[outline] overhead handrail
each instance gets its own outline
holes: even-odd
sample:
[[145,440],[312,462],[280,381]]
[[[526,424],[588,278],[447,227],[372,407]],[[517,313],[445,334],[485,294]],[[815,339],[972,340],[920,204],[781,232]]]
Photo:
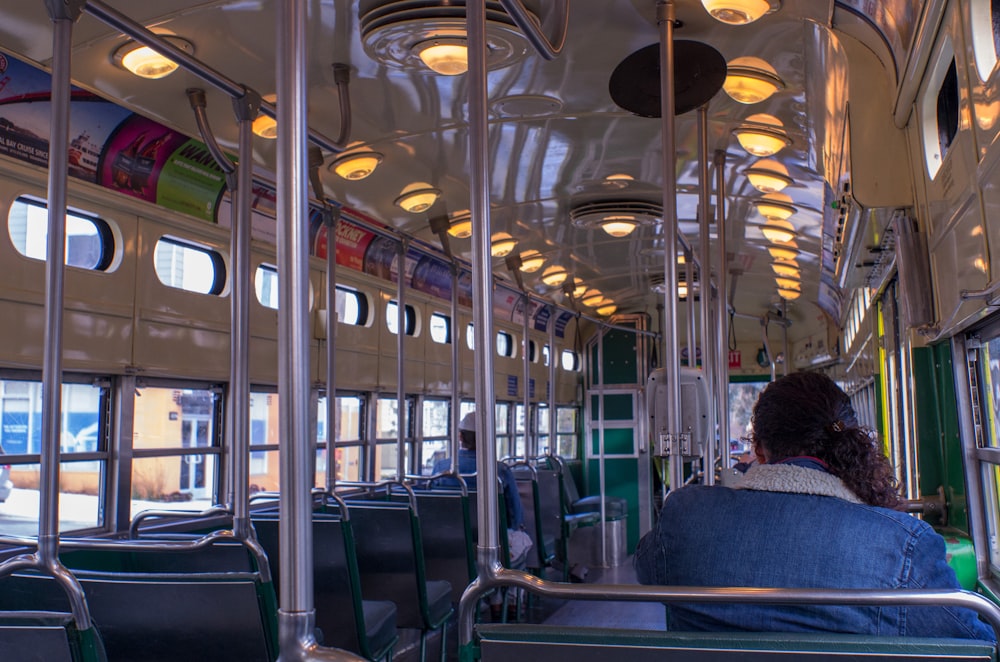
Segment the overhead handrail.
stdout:
[[546,60],[552,60],[559,56],[564,46],[566,35],[568,31],[569,5],[568,0],[553,0],[541,3],[544,14],[540,20],[528,11],[521,0],[501,0],[501,4],[538,53]]

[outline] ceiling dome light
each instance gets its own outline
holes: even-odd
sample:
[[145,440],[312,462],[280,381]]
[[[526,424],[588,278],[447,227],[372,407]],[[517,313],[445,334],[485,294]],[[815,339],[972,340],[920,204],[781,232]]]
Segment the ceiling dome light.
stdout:
[[[154,50],[135,41],[128,41],[117,49],[112,57],[116,64],[137,76],[149,79],[157,79],[162,78],[174,72],[179,66],[176,62],[160,54]],[[173,35],[157,35],[188,54],[194,54],[194,46],[189,42]]]
[[749,116],[745,123],[733,131],[736,135],[739,143],[747,152],[755,156],[763,157],[772,156],[791,143],[790,139],[784,131],[782,122],[772,115],[760,113]]
[[798,252],[794,242],[788,242],[784,245],[769,245],[767,249],[774,260],[790,261],[795,260],[798,256]]
[[544,270],[541,277],[542,282],[547,285],[555,287],[560,285],[568,278],[568,272],[564,267],[557,265],[552,265]]
[[702,4],[711,16],[721,22],[732,25],[744,25],[754,22],[770,10],[770,3],[766,0],[702,0]]
[[784,83],[770,64],[759,58],[746,56],[733,59],[727,65],[727,74],[723,87],[724,91],[733,99],[739,103],[750,104],[761,102],[773,95],[779,89],[784,88]]
[[605,297],[597,288],[592,288],[585,291],[580,300],[583,305],[590,307],[594,307],[603,302]]
[[329,168],[342,178],[352,181],[363,179],[369,176],[383,160],[383,154],[372,151],[359,151],[357,152],[343,154],[331,162]]
[[617,173],[606,176],[602,182],[604,186],[613,189],[623,189],[628,187],[630,182],[634,181],[633,176],[623,173]]
[[451,221],[450,225],[447,231],[449,235],[460,239],[464,239],[470,237],[472,233],[472,226],[471,215],[468,210],[464,210],[453,215]]
[[631,215],[609,215],[599,222],[600,227],[608,234],[616,238],[624,237],[632,233],[639,224],[635,217]]
[[510,254],[517,245],[517,241],[509,234],[505,232],[497,232],[492,235],[491,240],[491,255],[494,257],[504,257]]
[[801,291],[801,284],[800,280],[783,277],[776,277],[775,281],[778,287],[782,289]]
[[776,289],[780,297],[784,299],[789,301],[797,299],[801,294],[800,290],[780,288]]
[[793,260],[783,261],[775,261],[771,263],[772,269],[777,276],[796,278],[800,278],[800,268],[797,261]]
[[527,273],[532,273],[541,268],[545,261],[545,259],[539,251],[532,249],[520,252],[521,263],[520,270]]
[[745,169],[744,173],[752,185],[759,191],[763,193],[778,193],[794,182],[788,174],[787,168],[778,161],[771,159],[762,159]]
[[791,204],[792,201],[790,197],[781,193],[770,193],[750,201],[756,207],[757,211],[769,221],[785,221],[797,212],[797,208]]
[[788,221],[779,220],[775,220],[758,227],[766,239],[775,244],[787,244],[795,239],[798,236],[793,227]]
[[468,70],[468,53],[467,42],[465,38],[438,38],[415,44],[414,49],[419,57],[428,68],[439,74],[450,76],[462,74]]
[[613,314],[617,311],[618,307],[612,301],[608,300],[596,309],[596,314],[603,316],[609,316]]
[[582,281],[578,279],[574,279],[573,284],[572,296],[575,300],[579,300],[584,294],[588,288]]
[[400,196],[393,203],[410,213],[420,213],[425,211],[431,207],[440,195],[441,191],[424,183],[415,183],[409,185],[403,189]]
[[[253,133],[262,138],[272,140],[277,138],[277,124],[275,119],[260,112],[253,121],[251,126]],[[261,96],[263,100],[275,105],[277,99],[277,95],[272,93]]]

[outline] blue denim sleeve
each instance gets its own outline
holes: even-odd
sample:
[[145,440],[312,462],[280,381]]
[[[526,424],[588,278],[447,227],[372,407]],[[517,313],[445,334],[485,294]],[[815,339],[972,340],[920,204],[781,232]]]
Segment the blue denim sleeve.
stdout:
[[524,522],[523,509],[514,476],[507,464],[497,463],[497,473],[502,485],[504,500],[509,522],[510,528],[517,530],[523,526]]
[[636,572],[638,581],[642,584],[653,585],[666,585],[666,557],[663,544],[659,534],[659,522],[657,525],[640,539],[633,558],[633,566]]
[[[973,610],[949,607],[932,608],[910,607],[906,611],[905,631],[910,636],[969,638],[995,642],[996,635],[992,627],[979,619]],[[953,569],[947,564],[945,547],[943,538],[929,527],[916,534],[908,587],[933,589],[938,588],[960,589]]]

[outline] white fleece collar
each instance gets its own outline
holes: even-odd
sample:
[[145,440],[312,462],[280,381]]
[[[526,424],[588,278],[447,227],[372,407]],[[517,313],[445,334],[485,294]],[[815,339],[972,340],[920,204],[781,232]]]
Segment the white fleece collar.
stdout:
[[782,492],[836,497],[852,503],[863,503],[839,478],[823,471],[789,464],[755,464],[746,471],[743,480],[734,488],[774,492]]

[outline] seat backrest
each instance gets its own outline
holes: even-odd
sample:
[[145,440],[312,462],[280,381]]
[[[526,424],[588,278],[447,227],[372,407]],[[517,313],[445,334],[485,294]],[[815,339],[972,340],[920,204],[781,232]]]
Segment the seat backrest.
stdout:
[[[256,572],[256,564],[249,550],[242,542],[235,540],[218,540],[209,545],[188,550],[168,549],[130,549],[127,542],[116,549],[60,548],[60,559],[66,567],[72,570],[87,570],[111,572],[146,573],[195,573]],[[172,536],[165,539],[170,542],[195,540],[198,536]],[[154,543],[157,539],[143,538],[142,543]]]
[[554,550],[548,548],[545,542],[547,538],[553,540],[552,536],[547,536],[543,530],[538,494],[538,486],[535,471],[529,466],[520,464],[511,467],[512,472],[515,477],[524,515],[524,525],[525,531],[532,540],[533,545],[529,555],[528,567],[541,569],[549,565],[554,555]]
[[95,627],[84,631],[78,630],[72,614],[59,612],[3,611],[0,615],[0,649],[5,660],[25,662],[107,662],[103,646]]
[[553,659],[572,659],[576,662],[603,662],[625,658],[631,662],[708,662],[721,659],[737,659],[747,662],[787,662],[791,660],[812,660],[830,662],[865,659],[882,662],[923,662],[929,659],[944,659],[961,662],[996,662],[995,646],[988,642],[959,639],[936,639],[901,637],[881,637],[819,633],[774,633],[728,632],[699,633],[603,629],[599,628],[566,628],[538,625],[487,625],[476,627],[482,662],[496,662],[515,659],[519,662],[549,662]]
[[430,611],[419,519],[410,504],[393,502],[349,501],[348,506],[349,519],[354,530],[359,572],[365,599],[394,601],[397,607],[397,623],[400,628],[433,629],[436,625]]
[[[338,516],[313,514],[313,547],[315,624],[322,632],[324,645],[344,649],[371,657],[367,641],[361,593],[353,545],[348,545],[349,536],[345,535],[345,524]],[[280,565],[279,522],[277,516],[254,517],[253,523],[259,541],[266,551],[277,586]]]
[[565,506],[562,483],[563,479],[558,470],[539,467],[536,471],[538,500],[538,511],[541,530],[543,534],[557,540],[561,540],[564,536],[563,523],[563,515],[569,510]]
[[[101,634],[109,659],[160,662],[189,659],[209,659],[221,662],[269,662],[277,657],[276,632],[267,624],[275,615],[265,613],[258,590],[259,576],[253,573],[150,574],[76,571],[76,575],[84,590],[92,617]],[[10,577],[0,597],[0,608],[10,608],[8,604],[41,604],[45,610],[65,610],[67,600],[52,578],[36,574],[18,573]]]
[[[428,578],[448,580],[452,587],[452,602],[458,602],[465,588],[476,577],[474,541],[471,529],[471,521],[468,496],[452,490],[417,490],[415,494],[425,561],[425,571]],[[393,499],[399,501],[408,499],[407,495],[394,495]]]

